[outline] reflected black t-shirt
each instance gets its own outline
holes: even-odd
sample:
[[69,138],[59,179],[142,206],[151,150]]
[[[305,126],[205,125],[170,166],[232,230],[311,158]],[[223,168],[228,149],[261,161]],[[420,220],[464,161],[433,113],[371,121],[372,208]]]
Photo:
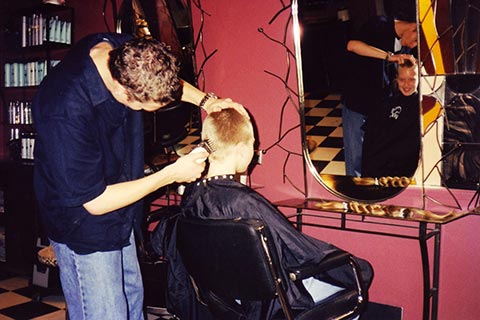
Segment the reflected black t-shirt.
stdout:
[[[381,59],[362,56],[352,52],[347,52],[347,69],[345,85],[343,92],[343,99],[345,104],[349,109],[363,114],[368,116],[388,93],[388,83],[384,78],[385,63],[389,63]],[[366,43],[369,45],[385,51],[395,51],[394,48],[396,36],[393,18],[384,16],[377,16],[368,20],[352,38],[352,40],[358,40]]]
[[399,93],[393,97],[389,98],[379,111],[371,115],[368,119],[365,125],[365,134],[363,146],[362,171],[362,176],[367,177],[400,176],[412,176],[417,168],[420,148],[420,118],[419,97],[417,93],[407,97]]

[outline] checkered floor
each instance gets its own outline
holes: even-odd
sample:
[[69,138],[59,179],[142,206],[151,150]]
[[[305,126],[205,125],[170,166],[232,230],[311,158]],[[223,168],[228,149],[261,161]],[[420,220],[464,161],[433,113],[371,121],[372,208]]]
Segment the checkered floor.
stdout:
[[174,148],[177,154],[182,155],[188,154],[197,144],[201,142],[201,136],[200,138],[201,131],[200,129],[192,128],[191,128],[187,137],[183,139],[180,143],[176,144]]
[[13,319],[46,319],[51,320],[62,319],[66,319],[65,303],[61,293],[52,293],[44,296],[44,288],[33,286],[29,277],[15,275],[5,271],[0,271],[0,320]]
[[305,100],[305,118],[307,142],[309,146],[311,160],[318,172],[322,174],[345,175],[345,168],[343,146],[342,113],[340,99],[340,95],[334,94],[326,94],[322,95],[308,95]]
[[[64,298],[60,288],[53,286],[53,289],[46,289],[40,286],[32,284],[32,278],[29,276],[15,274],[9,271],[2,270],[0,265],[0,320],[22,320],[26,319],[45,320],[62,320],[66,319],[66,306]],[[153,320],[170,319],[173,318],[166,313],[158,312],[158,310],[154,310],[150,313],[148,308],[145,316],[147,320]],[[146,302],[149,297],[145,296]]]

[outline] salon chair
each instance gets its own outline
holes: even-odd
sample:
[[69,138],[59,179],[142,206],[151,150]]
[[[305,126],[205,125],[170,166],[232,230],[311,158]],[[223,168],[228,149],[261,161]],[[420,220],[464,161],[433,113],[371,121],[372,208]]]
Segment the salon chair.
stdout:
[[[279,300],[284,314],[274,315],[268,319],[322,320],[333,319],[353,319],[362,313],[366,300],[366,289],[362,287],[361,277],[359,268],[351,255],[343,251],[327,257],[320,265],[294,270],[283,270],[276,253],[275,244],[267,226],[261,220],[249,219],[205,219],[180,217],[177,224],[177,248],[188,272],[197,291],[197,298],[208,307],[211,313],[220,320],[245,319],[237,300],[266,301],[269,305]],[[309,310],[293,311],[287,300],[284,284],[288,275],[293,281],[299,281],[345,264],[350,265],[355,277],[357,285],[355,289],[346,289],[322,301]]]
[[146,200],[146,206],[140,234],[137,234],[138,248],[138,256],[142,277],[144,289],[144,308],[146,313],[153,315],[159,316],[163,319],[174,319],[173,315],[169,314],[166,308],[167,272],[167,262],[164,257],[159,256],[153,248],[152,240],[153,232],[162,219],[167,219],[175,214],[180,210],[177,205],[164,206],[152,211],[150,209],[150,203]]

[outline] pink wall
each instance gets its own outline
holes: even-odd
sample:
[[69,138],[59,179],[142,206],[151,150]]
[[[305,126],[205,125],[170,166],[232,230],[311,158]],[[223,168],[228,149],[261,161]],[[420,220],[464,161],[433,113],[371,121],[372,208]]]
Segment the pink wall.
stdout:
[[[103,7],[104,1],[90,0],[67,0],[66,4],[74,8],[75,15],[74,28],[74,40],[77,41],[90,33],[115,31],[112,16],[112,6],[110,1],[106,1],[105,20],[103,13]],[[117,0],[118,6],[120,6],[121,0]],[[107,21],[107,26],[104,21],[104,20]]]
[[[233,1],[226,0],[202,0],[204,10],[212,16],[205,16],[203,39],[207,54],[218,48],[218,51],[205,66],[206,90],[224,96],[228,96],[244,104],[250,111],[258,126],[261,150],[267,148],[277,140],[280,121],[280,112],[286,93],[282,83],[263,71],[267,70],[282,76],[287,71],[285,51],[277,44],[270,41],[257,30],[260,26],[273,38],[281,40],[289,11],[285,11],[271,26],[267,23],[281,7],[281,1],[267,0]],[[422,281],[420,255],[417,241],[320,229],[306,228],[304,232],[333,243],[369,260],[375,269],[375,277],[370,292],[370,300],[404,307],[405,320],[421,320],[422,308]],[[480,225],[480,217],[470,216],[444,226],[442,235],[439,320],[477,319],[480,309],[475,293],[480,290],[480,281],[476,266],[480,265],[478,250],[480,236],[476,230]],[[252,177],[253,186],[272,201],[303,196],[296,189],[282,179],[284,161],[287,153],[276,146],[264,155],[263,164],[255,168]],[[301,158],[292,156],[286,167],[286,173],[296,186],[303,188],[303,173]],[[421,206],[421,191],[412,188],[389,202],[411,206]],[[291,151],[300,152],[300,132],[296,129],[282,142],[282,146]],[[293,105],[289,103],[282,122],[285,130],[299,123],[298,116]],[[331,199],[335,198],[309,177],[310,196]],[[429,193],[447,202],[451,202],[442,190],[433,190]],[[458,191],[458,196],[463,197],[462,203],[466,204],[471,197],[470,193]],[[197,30],[199,29],[199,10],[193,9]],[[289,87],[296,88],[295,72]],[[199,65],[204,57],[198,55]],[[292,46],[291,35],[288,42]],[[284,210],[290,214],[294,211]]]

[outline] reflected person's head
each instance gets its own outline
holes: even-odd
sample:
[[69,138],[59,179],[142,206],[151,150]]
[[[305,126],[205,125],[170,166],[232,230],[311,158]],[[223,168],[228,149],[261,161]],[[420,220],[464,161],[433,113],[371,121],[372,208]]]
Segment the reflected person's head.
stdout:
[[396,20],[395,23],[395,30],[398,36],[400,37],[401,45],[405,47],[414,48],[416,47],[418,43],[417,26],[416,22],[412,22],[400,20]]
[[124,89],[126,98],[121,102],[134,109],[144,109],[148,111],[153,111],[171,102],[180,98],[181,90],[181,82],[178,75],[179,71],[179,67],[176,59],[167,45],[155,39],[140,38],[136,38],[127,42],[123,45],[110,51],[109,64],[109,69],[114,80],[118,82]]
[[214,150],[209,157],[210,166],[220,165],[229,167],[232,171],[227,173],[241,173],[246,171],[252,159],[254,151],[254,135],[253,126],[250,120],[234,109],[231,108],[211,113],[205,118],[202,128],[202,139],[207,140],[212,146]]
[[405,96],[409,96],[417,92],[418,82],[418,74],[417,65],[410,60],[405,60],[404,63],[398,65],[397,72],[398,72],[396,82],[397,82],[398,90]]

